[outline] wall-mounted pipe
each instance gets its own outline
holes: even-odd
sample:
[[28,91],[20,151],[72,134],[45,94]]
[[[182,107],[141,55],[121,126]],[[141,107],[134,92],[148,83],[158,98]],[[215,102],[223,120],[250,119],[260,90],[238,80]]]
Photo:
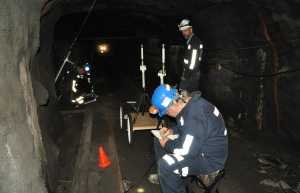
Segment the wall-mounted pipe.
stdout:
[[[269,31],[266,24],[266,19],[264,16],[260,15],[260,18],[262,29],[263,34],[266,40],[270,47],[272,54],[272,74],[274,74],[278,73],[279,69],[279,58],[278,51],[275,44],[272,39]],[[273,99],[275,114],[275,122],[277,130],[279,130],[281,126],[280,123],[280,114],[278,98],[278,86],[279,76],[273,76],[272,80],[273,92]]]

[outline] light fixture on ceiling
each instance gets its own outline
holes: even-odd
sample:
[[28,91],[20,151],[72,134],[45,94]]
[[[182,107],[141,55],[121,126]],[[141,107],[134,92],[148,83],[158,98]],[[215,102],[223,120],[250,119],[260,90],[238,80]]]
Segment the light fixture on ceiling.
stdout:
[[110,48],[109,44],[105,43],[99,43],[97,46],[97,50],[99,54],[105,54],[109,52]]
[[138,192],[136,193],[144,193],[145,191],[145,189],[141,187],[139,189],[138,187],[136,191]]

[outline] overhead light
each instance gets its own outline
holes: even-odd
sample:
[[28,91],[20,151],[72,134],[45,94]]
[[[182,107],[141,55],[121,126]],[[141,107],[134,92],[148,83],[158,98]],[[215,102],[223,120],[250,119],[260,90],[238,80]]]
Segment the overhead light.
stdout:
[[136,192],[137,190],[137,193],[144,193],[145,191],[145,189],[143,188],[137,188]]
[[109,44],[103,43],[101,43],[97,45],[97,51],[101,54],[105,54],[109,52],[109,47],[110,49]]

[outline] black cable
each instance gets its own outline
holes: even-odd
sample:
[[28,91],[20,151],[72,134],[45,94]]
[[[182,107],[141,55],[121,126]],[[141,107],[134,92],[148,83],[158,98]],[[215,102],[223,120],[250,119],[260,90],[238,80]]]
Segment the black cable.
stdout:
[[[263,43],[265,44],[258,45],[248,46],[236,48],[229,48],[225,49],[217,48],[205,48],[204,46],[203,50],[210,51],[221,51],[226,52],[240,50],[247,50],[260,48],[264,48],[269,47],[269,44],[267,43]],[[299,41],[300,43],[300,38],[298,37],[294,39],[287,39],[286,42],[297,42]],[[266,41],[262,41],[260,42],[264,42]],[[296,47],[298,47],[297,45]]]
[[299,72],[300,70],[300,68],[295,69],[293,70],[289,70],[276,73],[268,74],[259,75],[255,74],[249,74],[244,72],[240,72],[232,69],[223,64],[219,64],[220,66],[226,70],[236,74],[241,75],[245,77],[258,78],[268,78],[281,75],[283,74],[287,74]]
[[81,25],[78,32],[77,33],[74,39],[70,45],[67,51],[63,61],[55,78],[55,84],[59,78],[61,73],[64,68],[65,65],[68,61],[68,63],[72,63],[69,59],[70,56],[72,52],[72,50],[74,46],[78,40],[81,33],[91,13],[95,6],[97,0],[94,0],[90,7],[86,16],[81,24]]
[[83,29],[84,28],[87,21],[89,17],[95,6],[97,0],[94,0],[90,7],[86,16],[82,22],[82,23],[77,34],[74,39],[69,48],[68,51],[71,51],[73,47],[76,43]]
[[263,44],[263,45],[250,46],[237,48],[223,49],[217,49],[203,48],[203,50],[208,51],[214,51],[218,52],[216,51],[226,52],[240,50],[247,50],[251,49],[264,48],[269,46],[267,44]]
[[[219,48],[214,49],[210,48],[203,48],[204,51],[214,52],[221,53],[232,52],[240,50],[248,50],[262,48],[266,48],[270,46],[266,43],[266,44],[251,46],[242,47],[236,48],[218,49]],[[297,42],[299,41],[300,43],[300,38],[296,39],[287,40],[293,42]],[[300,45],[298,46],[292,46],[295,47],[300,47]]]

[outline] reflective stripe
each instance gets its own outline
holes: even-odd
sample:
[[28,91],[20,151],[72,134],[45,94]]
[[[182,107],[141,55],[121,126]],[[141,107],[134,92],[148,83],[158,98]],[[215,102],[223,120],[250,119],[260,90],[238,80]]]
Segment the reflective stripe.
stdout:
[[203,49],[203,44],[200,44],[199,48],[202,49]]
[[180,174],[178,169],[177,169],[173,171],[174,173],[179,175]]
[[74,100],[80,104],[83,104],[84,102],[84,97],[83,96],[80,96]]
[[218,109],[215,107],[214,110],[214,112],[213,112],[216,117],[218,117],[220,113]]
[[173,155],[177,160],[179,162],[184,160],[184,156],[183,158],[182,156],[177,154],[173,154]]
[[82,100],[78,101],[79,104],[83,104],[84,102],[84,100]]
[[189,167],[185,167],[183,168],[182,169],[182,176],[185,177],[187,176],[189,171]]
[[191,63],[189,67],[190,70],[193,70],[195,66],[196,59],[197,53],[197,49],[193,49],[192,54]]
[[180,149],[174,149],[174,154],[182,155],[183,156],[188,154],[192,143],[194,138],[194,136],[188,134],[187,136],[186,134],[185,140],[183,144],[183,147]]
[[203,60],[202,59],[202,57],[199,57],[199,61]]
[[76,102],[83,100],[85,98],[82,96],[80,96],[74,100],[78,101]]
[[180,122],[181,126],[184,126],[184,119],[181,115]]
[[175,162],[175,160],[169,155],[167,154],[162,157],[166,162],[167,162],[169,166],[173,165]]
[[227,129],[225,128],[224,132],[224,136],[227,136]]
[[76,85],[76,81],[74,79],[72,82],[72,91],[75,93],[77,93]]
[[191,49],[191,45],[189,43],[188,48],[189,51]]
[[187,64],[189,63],[189,60],[188,59],[184,59],[184,63]]

